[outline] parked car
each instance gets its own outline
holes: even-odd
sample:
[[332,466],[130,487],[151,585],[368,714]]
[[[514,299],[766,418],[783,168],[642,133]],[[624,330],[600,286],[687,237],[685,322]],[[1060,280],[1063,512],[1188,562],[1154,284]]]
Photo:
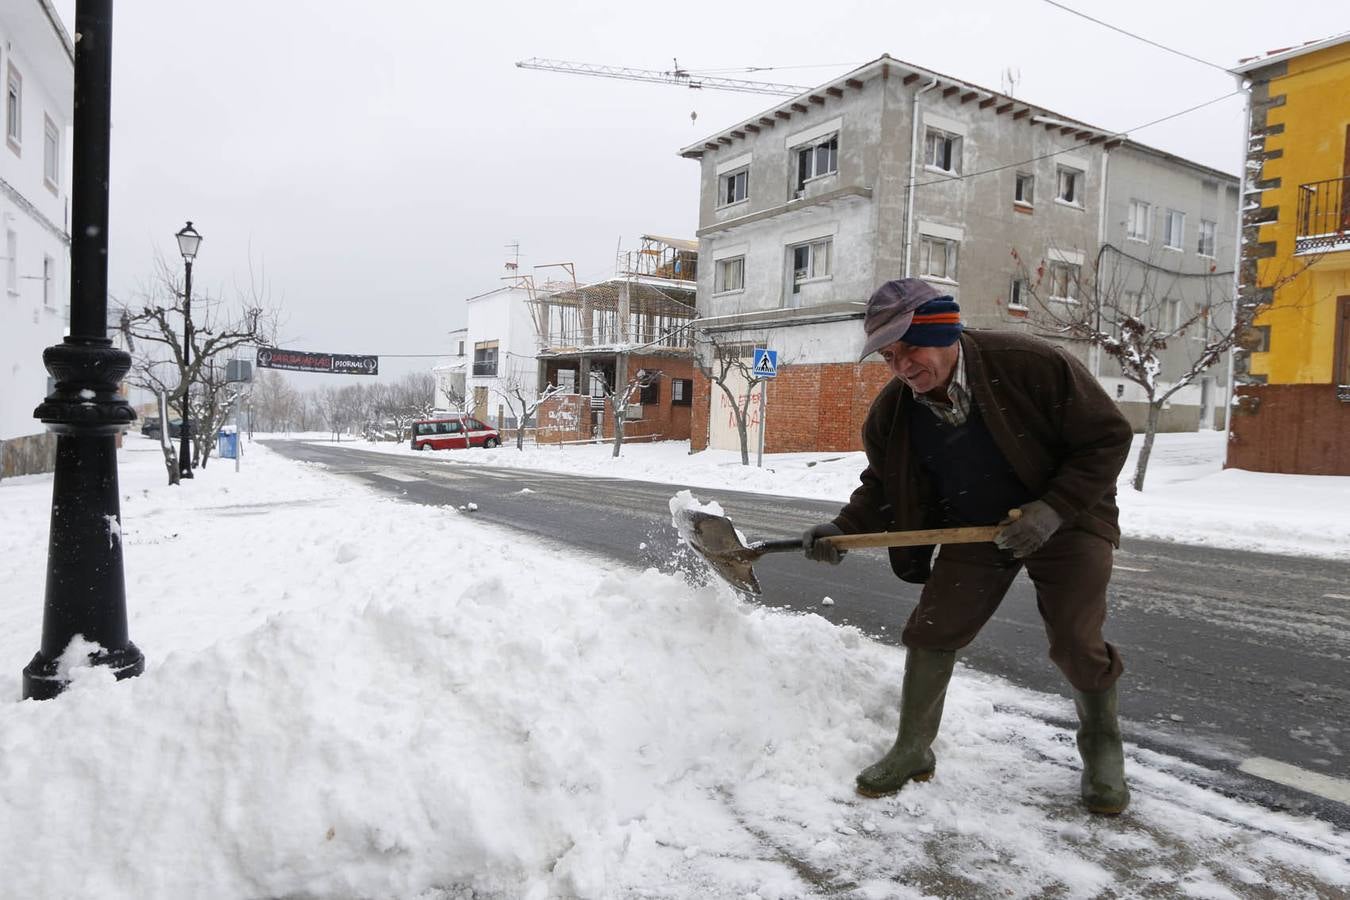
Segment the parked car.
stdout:
[[473,417],[460,414],[413,421],[411,428],[411,447],[420,450],[457,449],[471,447],[495,448],[501,443],[498,431]]
[[[142,435],[154,439],[159,439],[162,430],[161,419],[158,417],[146,416],[143,421],[140,431]],[[169,435],[171,439],[177,439],[181,437],[182,424],[180,419],[171,419],[169,429]]]

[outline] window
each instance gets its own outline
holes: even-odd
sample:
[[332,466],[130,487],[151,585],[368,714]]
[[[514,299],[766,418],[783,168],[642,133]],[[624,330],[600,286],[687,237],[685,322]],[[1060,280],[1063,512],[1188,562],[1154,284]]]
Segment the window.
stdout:
[[724,206],[734,204],[748,199],[748,169],[743,169],[721,176],[719,182],[719,197],[718,206]]
[[810,280],[828,278],[831,273],[832,238],[825,239],[791,247],[793,271],[793,293],[798,291],[800,283]]
[[657,405],[660,401],[659,380],[653,378],[649,383],[640,389],[640,405]]
[[43,298],[44,306],[52,309],[55,305],[55,295],[56,291],[55,278],[55,260],[50,256],[44,254],[43,263]]
[[1128,239],[1147,242],[1150,237],[1151,207],[1149,203],[1136,200],[1130,200],[1126,223],[1126,235]]
[[1181,305],[1180,300],[1168,298],[1163,300],[1160,312],[1160,320],[1159,329],[1166,332],[1172,332],[1179,328],[1181,323]]
[[673,379],[671,383],[672,389],[672,395],[671,404],[677,406],[688,406],[692,404],[693,382],[691,379]]
[[465,355],[465,342],[462,340],[458,341],[458,346],[457,355],[461,357]]
[[1208,220],[1200,220],[1197,251],[1200,256],[1213,258],[1215,254],[1216,223]]
[[47,186],[54,191],[59,186],[60,168],[60,136],[57,128],[50,118],[44,116],[44,179]]
[[473,376],[496,376],[498,360],[498,341],[475,342],[474,349]]
[[1025,281],[1020,278],[1013,278],[1011,282],[1009,296],[1009,308],[1026,309],[1028,293],[1026,287]]
[[8,68],[7,86],[5,102],[7,141],[17,153],[22,139],[22,78],[11,62]]
[[716,261],[714,293],[725,293],[744,290],[744,255]]
[[17,233],[12,230],[7,230],[6,235],[6,288],[10,294],[18,294]]
[[1079,290],[1080,265],[1061,262],[1051,262],[1049,269],[1049,294],[1052,299],[1077,302]]
[[920,276],[957,281],[957,252],[958,246],[957,241],[923,235],[921,239],[920,254]]
[[926,132],[925,166],[952,174],[959,174],[961,170],[961,159],[962,137],[931,128]]
[[797,190],[801,191],[807,181],[837,172],[837,158],[838,136],[836,134],[797,149]]
[[1168,209],[1164,219],[1164,246],[1169,249],[1181,250],[1183,245],[1185,216],[1183,212]]
[[1058,189],[1057,198],[1060,202],[1077,206],[1083,206],[1082,194],[1083,188],[1083,171],[1061,166],[1057,169],[1058,179]]
[[1030,206],[1034,204],[1034,176],[1026,173],[1017,173],[1016,178],[1014,200],[1016,204]]

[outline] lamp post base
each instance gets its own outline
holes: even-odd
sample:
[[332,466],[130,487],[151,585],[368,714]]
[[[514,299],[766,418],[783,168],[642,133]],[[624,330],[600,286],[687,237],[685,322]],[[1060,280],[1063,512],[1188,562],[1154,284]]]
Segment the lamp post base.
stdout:
[[[59,676],[60,658],[47,658],[39,651],[24,669],[22,695],[23,699],[46,700],[55,697],[65,689],[68,683]],[[107,666],[112,669],[117,680],[138,676],[144,672],[144,656],[134,644],[129,644],[119,650],[102,652],[92,655],[89,662],[93,665]]]

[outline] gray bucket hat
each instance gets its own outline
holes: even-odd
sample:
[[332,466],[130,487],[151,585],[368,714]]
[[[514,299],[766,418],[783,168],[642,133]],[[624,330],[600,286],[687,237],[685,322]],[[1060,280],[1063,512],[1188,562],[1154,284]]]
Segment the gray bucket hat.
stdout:
[[917,278],[905,278],[886,282],[874,292],[868,301],[864,319],[865,343],[860,357],[860,361],[872,353],[901,339],[910,326],[915,310],[927,302],[946,296],[927,283]]

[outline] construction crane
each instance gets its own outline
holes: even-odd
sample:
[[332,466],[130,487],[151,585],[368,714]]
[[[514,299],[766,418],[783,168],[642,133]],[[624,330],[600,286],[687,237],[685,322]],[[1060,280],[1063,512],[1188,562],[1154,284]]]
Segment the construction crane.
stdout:
[[532,58],[516,62],[518,68],[561,72],[580,75],[676,85],[692,89],[709,89],[781,96],[795,96],[806,92],[810,88],[802,86],[720,77],[698,76],[680,67],[676,59],[674,69],[667,71],[651,70],[537,58]]

